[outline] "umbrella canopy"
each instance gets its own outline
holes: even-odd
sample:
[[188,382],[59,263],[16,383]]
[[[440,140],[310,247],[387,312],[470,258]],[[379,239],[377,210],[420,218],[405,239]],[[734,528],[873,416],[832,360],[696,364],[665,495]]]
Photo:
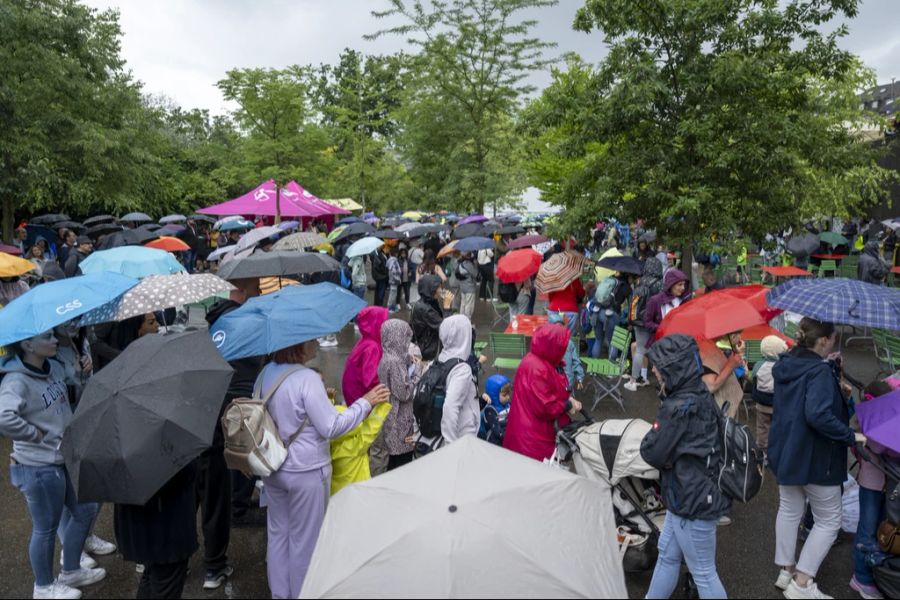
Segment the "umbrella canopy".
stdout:
[[848,239],[839,233],[831,231],[827,231],[819,234],[819,240],[832,246],[845,245],[849,243]]
[[102,235],[122,231],[122,227],[114,222],[110,222],[106,223],[94,224],[86,229],[85,234],[93,238],[97,238]]
[[347,225],[359,222],[363,222],[363,220],[358,217],[354,216],[350,216],[342,218],[337,222],[340,224],[345,224]]
[[368,223],[361,222],[348,225],[341,230],[340,233],[333,237],[330,234],[327,239],[333,243],[337,243],[355,236],[359,236],[375,234],[376,230]]
[[0,253],[16,256],[21,256],[22,252],[18,247],[5,244],[0,244]]
[[615,271],[599,265],[599,262],[608,259],[618,257],[622,257],[623,255],[617,247],[611,247],[604,252],[601,256],[597,267],[595,267],[595,277],[598,281],[614,275]]
[[52,227],[57,230],[64,228],[75,230],[84,230],[85,228],[83,224],[75,221],[68,220],[59,222],[53,224]]
[[629,256],[608,256],[600,259],[597,263],[599,267],[615,272],[632,274],[637,275],[641,275],[643,270],[643,266],[639,260]]
[[819,279],[795,279],[778,286],[769,292],[767,299],[770,306],[795,312],[821,321],[863,327],[873,327],[895,331],[900,330],[900,289],[879,286],[845,278],[821,278]]
[[780,309],[768,306],[767,297],[769,291],[768,287],[754,284],[727,288],[721,290],[722,293],[746,300],[751,303],[767,323],[784,311]]
[[92,310],[81,317],[81,326],[122,320],[156,311],[200,301],[235,289],[233,285],[215,275],[178,273],[171,275],[149,276],[114,301]]
[[94,375],[87,384],[73,419],[63,438],[61,450],[79,501],[143,505],[175,474],[210,446],[233,370],[222,358],[203,331],[192,331],[177,334],[144,336],[127,347],[111,364]]
[[817,251],[820,245],[819,237],[811,232],[803,235],[792,237],[786,244],[787,250],[794,256],[798,258],[804,258],[809,256]]
[[466,252],[476,252],[480,250],[491,249],[495,248],[495,244],[492,239],[483,237],[469,237],[458,240],[455,246],[455,251]]
[[[327,236],[327,240],[332,241],[336,240],[337,237],[345,230],[350,226],[348,225],[339,225],[330,231]],[[373,231],[374,233],[374,226]]]
[[49,248],[57,240],[57,232],[48,227],[40,225],[28,224],[25,228],[27,233],[27,237],[25,241],[26,248],[29,248],[33,245],[40,239],[44,239]]
[[231,215],[218,220],[214,224],[213,229],[219,230],[222,225],[232,222],[237,221],[244,220],[242,216],[236,215]]
[[265,277],[259,279],[259,285],[260,295],[267,295],[278,291],[288,286],[301,285],[300,282],[293,279],[281,277]]
[[244,231],[252,229],[256,226],[252,221],[241,219],[237,220],[233,220],[225,223],[219,226],[219,231],[225,232],[234,231]]
[[218,261],[224,257],[229,256],[234,253],[236,247],[235,245],[231,245],[218,248],[214,251],[209,254],[206,261],[213,262]]
[[230,280],[271,276],[282,277],[333,271],[340,271],[340,263],[328,255],[314,252],[278,251],[258,252],[244,258],[238,258],[228,262],[219,269],[218,274],[223,279]]
[[363,206],[351,198],[343,198],[339,199],[325,199],[330,204],[350,211],[363,210]]
[[423,216],[421,212],[415,211],[408,211],[400,215],[404,218],[416,221],[420,220]]
[[97,215],[84,220],[83,224],[88,227],[103,223],[113,223],[117,221],[116,217],[111,215]]
[[299,229],[302,224],[298,221],[285,221],[276,226],[282,231],[289,231]]
[[869,439],[882,445],[896,452],[900,452],[900,389],[865,402],[857,404],[855,408],[862,431]]
[[526,231],[524,228],[518,225],[508,225],[500,228],[497,232],[501,235],[512,235],[525,233]]
[[138,246],[125,246],[108,250],[96,251],[78,265],[84,274],[112,272],[138,278],[153,275],[161,275],[181,272],[185,269],[173,256],[166,251]]
[[523,281],[529,278],[538,272],[542,261],[542,255],[534,250],[528,249],[522,249],[509,252],[498,261],[497,276],[503,283],[515,283]]
[[178,223],[182,223],[186,221],[187,217],[183,215],[179,214],[173,214],[162,217],[158,222],[162,224]]
[[896,231],[898,229],[900,229],[900,217],[896,218],[880,221],[884,226]]
[[70,220],[68,215],[60,213],[56,213],[54,214],[46,214],[35,217],[29,220],[29,223],[40,225],[53,225],[57,223]]
[[141,223],[146,222],[151,222],[153,219],[148,215],[144,213],[140,212],[131,212],[119,218],[120,221],[129,222]]
[[790,348],[795,342],[783,333],[774,328],[769,325],[756,325],[742,330],[741,337],[744,340],[761,340],[768,336],[773,335],[782,339]]
[[389,229],[375,231],[373,235],[381,238],[387,240],[397,240],[402,239],[407,236],[399,232]]
[[549,239],[540,235],[528,235],[526,236],[520,237],[510,241],[507,245],[509,249],[522,249],[548,242]]
[[756,308],[746,300],[724,293],[724,289],[705,294],[670,311],[662,321],[656,333],[657,338],[673,334],[683,334],[713,340],[733,332],[757,325],[765,324],[765,321]]
[[437,254],[437,258],[442,258],[456,251],[455,247],[460,240],[454,240],[444,246]]
[[246,250],[254,248],[265,239],[282,234],[282,232],[278,227],[272,226],[264,226],[250,230],[241,237],[237,244],[236,252],[240,252]]
[[0,346],[32,337],[47,331],[58,325],[87,313],[91,310],[114,300],[138,283],[137,279],[114,273],[97,273],[49,282],[35,287],[11,302],[0,311]]
[[464,218],[459,221],[459,225],[463,225],[471,223],[483,223],[489,220],[485,215],[475,214],[477,215],[471,215]]
[[198,214],[192,214],[189,219],[203,222],[207,223],[212,224],[216,223],[216,219],[212,217],[206,215]]
[[331,283],[319,283],[312,285],[290,286],[271,294],[250,299],[239,308],[221,317],[214,323],[209,332],[213,341],[227,360],[266,355],[297,344],[339,331],[365,307],[366,303],[350,291]]
[[627,598],[609,489],[603,484],[541,463],[468,436],[401,468],[345,488],[330,501],[300,598],[370,597],[401,598]]
[[183,241],[175,237],[164,236],[143,245],[147,247],[154,248],[170,252],[189,251],[191,247]]
[[425,225],[414,222],[399,224],[394,230],[401,233],[405,233],[416,230],[425,228]]
[[536,287],[540,295],[562,290],[582,275],[585,258],[581,254],[567,251],[555,254],[540,266],[536,280]]
[[152,241],[158,239],[160,235],[145,229],[128,229],[112,233],[104,237],[98,245],[98,249],[103,250],[125,246],[134,245],[142,245]]
[[160,230],[162,226],[156,223],[149,223],[139,226],[137,229],[153,232]]
[[0,253],[0,277],[15,277],[26,273],[36,268],[30,260],[23,259],[7,253]]
[[459,224],[454,230],[452,236],[453,239],[462,239],[468,237],[478,236],[485,237],[489,236],[490,232],[483,227],[480,223]]
[[307,248],[311,248],[327,242],[326,238],[318,234],[309,232],[299,232],[287,236],[277,241],[273,247],[274,250],[303,250]]
[[347,250],[345,254],[348,258],[367,255],[375,251],[383,246],[385,242],[381,239],[376,237],[365,237],[353,243]]

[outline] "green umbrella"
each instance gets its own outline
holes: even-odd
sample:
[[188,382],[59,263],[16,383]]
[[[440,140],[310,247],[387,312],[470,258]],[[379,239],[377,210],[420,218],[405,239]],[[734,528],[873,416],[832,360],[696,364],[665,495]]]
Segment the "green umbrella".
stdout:
[[833,246],[841,245],[845,245],[849,243],[848,239],[836,232],[828,231],[820,233],[819,240]]

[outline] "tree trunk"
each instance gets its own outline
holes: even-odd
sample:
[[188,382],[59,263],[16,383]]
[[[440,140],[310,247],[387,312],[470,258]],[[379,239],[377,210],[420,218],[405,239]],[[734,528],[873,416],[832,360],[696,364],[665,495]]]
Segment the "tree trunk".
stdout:
[[276,183],[276,213],[275,217],[274,224],[277,225],[281,223],[280,198],[280,194],[281,186]]
[[12,197],[4,197],[2,201],[2,232],[2,239],[8,241],[12,241],[13,236],[14,216],[14,205]]
[[682,259],[681,270],[688,278],[692,291],[695,287],[694,275],[693,268],[693,251],[692,244],[684,244],[682,247]]

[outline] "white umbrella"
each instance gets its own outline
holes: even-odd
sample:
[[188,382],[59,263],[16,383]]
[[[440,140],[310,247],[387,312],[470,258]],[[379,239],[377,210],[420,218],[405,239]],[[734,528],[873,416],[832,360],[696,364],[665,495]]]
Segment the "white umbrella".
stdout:
[[268,238],[273,236],[282,234],[283,232],[280,228],[273,226],[263,226],[252,229],[246,233],[238,240],[236,253],[249,249],[255,248],[259,243]]
[[209,262],[215,262],[221,260],[222,258],[231,254],[236,250],[236,245],[229,246],[225,246],[218,248],[210,253],[206,260]]
[[181,223],[186,221],[187,217],[183,215],[179,214],[173,214],[162,217],[159,221],[160,224]]
[[518,597],[627,598],[609,489],[602,484],[548,466],[469,436],[399,469],[341,490],[330,502],[300,598],[366,597],[371,598],[513,598]]
[[375,237],[366,237],[354,242],[347,250],[345,255],[349,258],[353,258],[357,256],[363,256],[371,253],[384,245],[384,241],[382,239]]
[[214,230],[218,230],[221,226],[227,223],[243,219],[243,217],[239,215],[228,216],[223,218],[216,221],[213,227]]

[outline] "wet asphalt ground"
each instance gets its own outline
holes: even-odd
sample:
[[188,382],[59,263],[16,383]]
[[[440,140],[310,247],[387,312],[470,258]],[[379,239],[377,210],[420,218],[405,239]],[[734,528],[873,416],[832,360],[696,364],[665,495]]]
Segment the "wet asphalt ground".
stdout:
[[[718,530],[717,561],[720,577],[731,598],[782,598],[781,592],[773,586],[778,570],[773,564],[775,536],[774,525],[777,509],[777,487],[772,477],[767,477],[762,492],[749,504],[735,504],[732,515],[733,524]],[[202,550],[191,560],[191,570],[184,592],[184,598],[269,598],[265,560],[266,539],[264,527],[233,529],[229,556],[235,570],[233,577],[220,589],[210,592],[202,590],[203,575]],[[9,484],[9,469],[0,470],[0,598],[30,598],[32,593],[33,579],[27,553],[31,524],[22,495]],[[133,563],[127,563],[117,554],[96,559],[109,572],[106,580],[84,589],[84,598],[111,598],[134,597],[139,577]],[[842,534],[840,544],[831,550],[818,575],[819,587],[826,593],[841,598],[857,597],[847,586],[852,574],[851,549],[852,535]],[[348,326],[339,334],[339,347],[322,349],[312,364],[322,370],[329,385],[339,389],[342,366],[356,338],[353,326]],[[845,368],[857,379],[866,382],[877,374],[878,368],[869,342],[854,342],[845,352]],[[642,418],[652,422],[656,412],[657,400],[654,388],[649,386],[634,393],[624,392],[628,417]],[[626,575],[630,598],[642,598],[649,585],[651,572]],[[493,312],[488,304],[478,300],[475,317],[480,339],[487,339]],[[111,504],[102,508],[95,532],[105,539],[114,541]],[[606,400],[592,414],[597,419],[622,418],[623,414],[613,402]],[[9,455],[10,442],[0,437],[0,454]],[[589,407],[593,400],[586,391],[579,398]],[[408,312],[404,310],[395,316],[408,319]],[[191,322],[199,322],[201,316],[194,313]],[[493,374],[489,361],[485,375]],[[754,423],[755,413],[751,408],[750,423]],[[679,589],[674,597],[687,597]]]

